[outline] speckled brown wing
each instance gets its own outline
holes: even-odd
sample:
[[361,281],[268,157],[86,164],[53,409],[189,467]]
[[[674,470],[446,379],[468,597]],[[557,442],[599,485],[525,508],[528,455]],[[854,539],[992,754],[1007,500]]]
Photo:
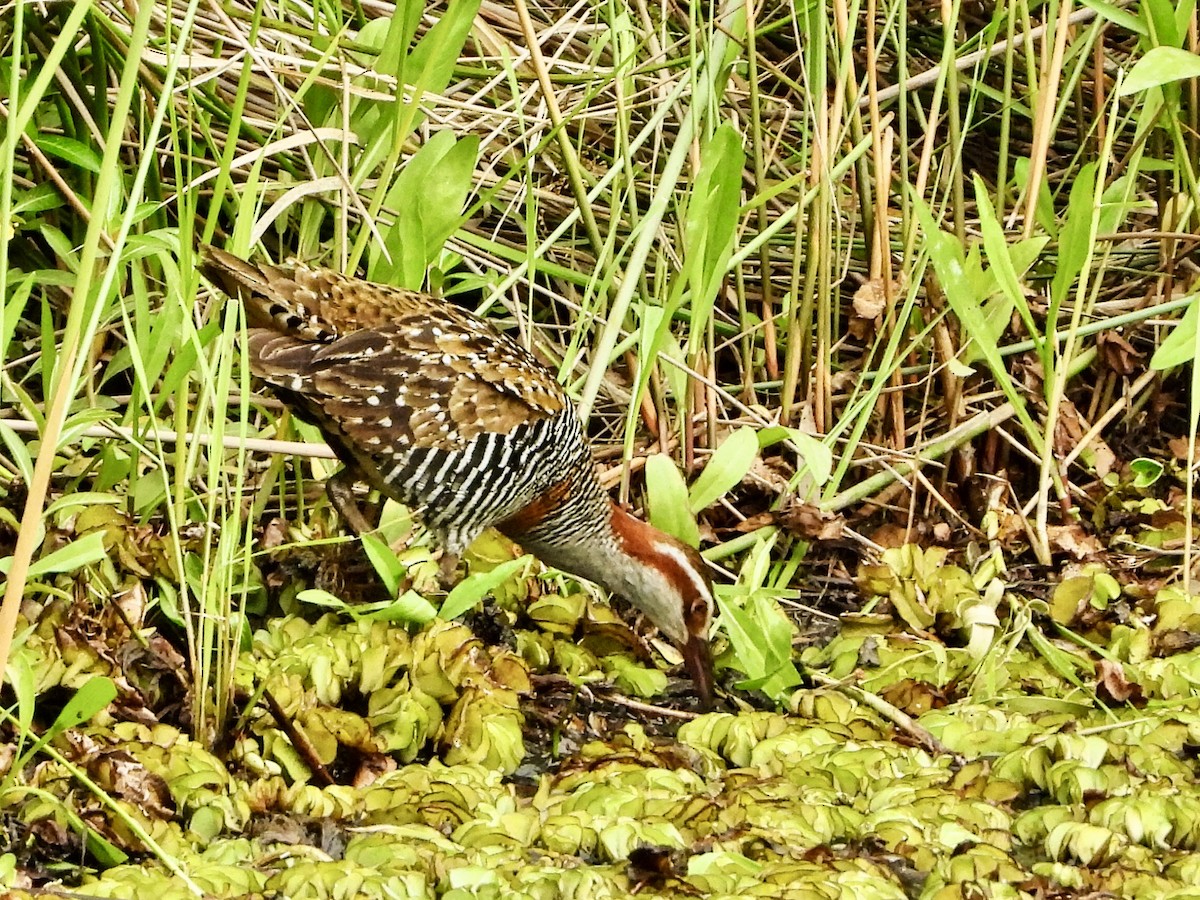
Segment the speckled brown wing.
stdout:
[[263,329],[251,330],[246,349],[253,371],[275,386],[284,402],[318,424],[356,476],[418,512],[451,553],[460,554],[483,529],[513,515],[576,471],[591,474],[590,453],[573,409],[552,378],[553,391],[536,379],[516,377],[535,361],[526,362],[485,334],[469,339],[455,331],[448,343],[440,326],[430,331],[425,316],[420,326],[407,318],[390,325],[357,331],[323,345]]
[[327,269],[313,269],[302,265],[276,266],[253,263],[212,247],[204,247],[202,253],[201,267],[206,276],[231,296],[242,300],[250,325],[273,330],[309,341],[327,343],[357,330],[385,325],[406,314],[437,316],[446,303],[422,293],[353,279]]
[[[252,371],[272,384],[302,394],[314,392],[312,399],[352,425],[357,418],[375,422],[383,408],[407,413],[383,416],[404,437],[423,445],[453,448],[485,431],[505,432],[520,421],[559,414],[566,406],[565,395],[551,373],[519,345],[484,320],[457,306],[421,293],[353,279],[328,270],[254,264],[214,248],[204,248],[204,273],[244,304],[254,330],[249,345]],[[296,377],[312,380],[299,388]]]
[[387,325],[357,331],[323,344],[264,329],[251,329],[246,350],[252,371],[274,386],[306,398],[308,407],[335,421],[341,433],[371,452],[406,447],[460,451],[481,433],[509,434],[519,425],[556,416],[568,407],[561,388],[543,367],[510,340],[489,329],[468,331],[461,325],[432,324],[427,317],[410,315]]
[[590,456],[572,407],[551,373],[517,343],[472,313],[426,295],[350,279],[322,270],[254,265],[215,250],[206,256],[205,273],[246,305],[252,324],[245,349],[252,371],[273,386],[285,403],[322,428],[341,459],[361,478],[407,505],[425,508],[424,518],[452,547],[465,546],[482,528],[512,514],[580,465],[590,473]]

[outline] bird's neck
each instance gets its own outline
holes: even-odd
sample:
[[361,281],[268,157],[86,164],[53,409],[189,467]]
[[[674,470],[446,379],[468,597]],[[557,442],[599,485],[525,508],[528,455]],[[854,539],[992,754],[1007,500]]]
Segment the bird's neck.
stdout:
[[610,526],[624,557],[632,561],[632,568],[639,573],[639,580],[645,581],[647,571],[669,582],[678,596],[708,595],[709,588],[702,573],[703,564],[695,552],[661,530],[640,520],[610,501]]
[[[520,533],[501,527],[508,536],[549,565],[589,580],[642,607],[653,622],[661,627],[679,618],[678,609],[659,608],[659,604],[673,603],[686,587],[696,590],[695,582],[700,579],[681,545],[657,529],[641,521],[606,498],[598,514],[588,518],[574,517],[575,527],[554,527],[556,515],[571,513],[559,507],[535,529]],[[673,626],[669,637],[678,641],[686,640],[686,635]],[[665,590],[666,584],[675,585],[675,591]]]

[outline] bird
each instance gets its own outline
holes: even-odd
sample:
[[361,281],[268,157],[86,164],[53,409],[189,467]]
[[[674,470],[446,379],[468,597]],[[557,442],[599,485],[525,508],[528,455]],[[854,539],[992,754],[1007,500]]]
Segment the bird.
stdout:
[[510,336],[468,310],[428,294],[372,282],[301,264],[273,265],[253,262],[207,245],[201,249],[201,270],[216,287],[243,304],[248,325],[244,345],[249,366],[297,416],[318,426],[345,467],[326,483],[330,499],[351,528],[361,533],[373,527],[353,502],[353,483],[363,483],[410,508],[453,559],[490,526],[548,565],[592,582],[627,600],[678,647],[703,708],[713,706],[714,678],[709,633],[714,611],[712,580],[697,550],[632,515],[610,498],[597,479],[589,443],[569,397],[552,372]]

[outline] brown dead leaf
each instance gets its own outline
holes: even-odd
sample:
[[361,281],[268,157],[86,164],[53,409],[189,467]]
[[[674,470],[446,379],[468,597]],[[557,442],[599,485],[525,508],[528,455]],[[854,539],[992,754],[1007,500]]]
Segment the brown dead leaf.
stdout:
[[757,530],[760,528],[776,524],[777,513],[772,511],[766,511],[753,515],[740,522],[735,526],[734,530],[740,533],[749,533]]
[[391,755],[380,753],[369,753],[363,755],[355,772],[352,781],[352,786],[359,789],[367,787],[384,775],[396,770],[398,766],[396,761]]
[[278,814],[257,819],[251,824],[251,833],[265,843],[277,843],[293,846],[312,845],[313,837],[307,821],[302,821],[295,817]]
[[932,709],[944,707],[947,702],[945,692],[928,682],[911,679],[903,679],[887,687],[882,692],[883,699],[911,716],[916,717]]
[[1167,389],[1160,385],[1154,392],[1147,407],[1148,413],[1156,419],[1161,418],[1177,406],[1178,398],[1175,392]]
[[[1058,453],[1065,456],[1076,450],[1090,426],[1072,403],[1063,399],[1058,424],[1055,430],[1055,448]],[[1108,445],[1100,438],[1094,436],[1084,449],[1085,459],[1094,466],[1097,474],[1102,477],[1111,472],[1116,462],[1116,456]]]
[[877,668],[880,664],[879,648],[877,639],[873,636],[867,636],[863,641],[859,648],[857,660],[858,667],[867,669],[872,668]]
[[855,293],[852,303],[855,316],[867,320],[874,320],[881,315],[886,307],[887,295],[882,281],[878,279],[871,279],[860,286]]
[[148,816],[164,820],[172,818],[175,813],[175,804],[165,781],[162,777],[152,772],[125,750],[108,750],[93,758],[87,769],[95,781],[109,793],[131,803]]
[[1051,546],[1058,550],[1069,554],[1077,559],[1085,559],[1099,555],[1103,551],[1103,547],[1095,536],[1087,533],[1079,523],[1073,523],[1062,526],[1050,526],[1048,530]]
[[779,457],[755,458],[742,482],[743,485],[751,485],[759,489],[764,489],[774,495],[782,495],[788,490],[791,476],[791,471]]
[[286,522],[278,517],[273,517],[263,529],[260,539],[260,546],[264,549],[272,549],[281,545],[287,540],[287,529]]
[[30,834],[45,849],[78,846],[79,841],[71,830],[65,825],[47,817],[32,822],[29,827]]
[[1005,550],[1011,550],[1018,545],[1024,543],[1028,535],[1025,519],[1016,511],[1006,508],[999,511],[997,515],[998,523],[995,538]]
[[1075,449],[1086,430],[1083,423],[1082,418],[1073,403],[1065,398],[1061,401],[1059,417],[1054,435],[1054,446],[1057,454],[1065,456]]
[[859,379],[856,373],[848,371],[840,371],[833,374],[831,381],[831,389],[833,393],[837,394],[849,392],[859,383]]
[[1116,703],[1131,703],[1139,706],[1143,702],[1143,694],[1140,685],[1127,679],[1122,665],[1118,662],[1106,659],[1101,659],[1098,664],[1098,674],[1097,691],[1101,698]]
[[115,609],[125,623],[135,629],[140,628],[144,621],[145,612],[148,605],[148,599],[143,582],[135,579],[125,590],[118,591],[113,594],[111,599]]
[[[889,293],[887,285],[880,279],[872,279],[861,285],[854,294],[852,305],[852,314],[849,319],[847,330],[852,337],[859,340],[866,340],[872,337],[878,329],[882,321],[882,317],[887,305]],[[900,291],[900,287],[894,282],[890,287],[890,293],[894,298]]]
[[[1189,442],[1186,436],[1179,436],[1168,441],[1168,448],[1172,455],[1177,460],[1186,460],[1188,456],[1189,446]],[[1199,451],[1196,455],[1200,455]]]
[[634,893],[645,887],[663,887],[665,882],[681,879],[687,874],[687,856],[684,851],[667,847],[639,846],[629,853],[626,874],[634,886]]
[[885,524],[873,532],[869,537],[873,542],[884,549],[897,548],[910,542],[909,529],[891,524]]
[[[1150,515],[1149,522],[1151,528],[1162,531],[1174,528],[1182,529],[1186,520],[1184,514],[1176,507],[1157,510]],[[1178,499],[1183,499],[1182,491]]]
[[164,707],[181,703],[191,690],[191,681],[185,660],[175,647],[160,634],[154,633],[144,642],[130,639],[117,649],[116,658],[123,676],[119,683],[124,685],[115,703],[121,717],[149,724],[156,723]]
[[876,324],[874,320],[861,318],[851,315],[848,320],[847,331],[850,337],[858,341],[867,342],[871,340],[876,330]]
[[1093,453],[1093,464],[1097,476],[1103,478],[1113,471],[1117,461],[1116,455],[1112,450],[1108,443],[1096,437],[1091,443],[1091,449]]
[[1174,629],[1154,635],[1154,652],[1156,656],[1163,657],[1191,651],[1200,646],[1200,634],[1186,629]]
[[1100,331],[1097,335],[1097,347],[1104,362],[1111,370],[1123,376],[1130,376],[1140,367],[1136,364],[1145,356],[1136,350],[1121,334],[1114,330]]
[[786,509],[775,513],[775,522],[790,532],[812,540],[831,541],[841,537],[845,527],[845,519],[840,515],[821,510],[811,504],[793,503]]

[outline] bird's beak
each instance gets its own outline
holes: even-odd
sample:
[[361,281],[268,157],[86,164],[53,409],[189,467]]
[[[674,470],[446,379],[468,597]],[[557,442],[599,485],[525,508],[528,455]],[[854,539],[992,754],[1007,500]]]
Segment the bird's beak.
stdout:
[[714,700],[714,683],[713,664],[710,645],[705,636],[692,635],[681,648],[684,664],[693,681],[702,706],[706,710],[712,708]]

